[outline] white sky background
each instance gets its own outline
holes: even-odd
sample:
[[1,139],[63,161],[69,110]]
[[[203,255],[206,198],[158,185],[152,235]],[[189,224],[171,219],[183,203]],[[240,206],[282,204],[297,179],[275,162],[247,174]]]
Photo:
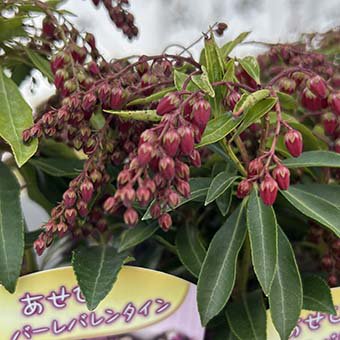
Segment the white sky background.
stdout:
[[[121,57],[136,54],[160,54],[167,45],[175,43],[187,46],[199,37],[202,32],[207,30],[210,25],[217,21],[226,22],[230,27],[219,41],[221,44],[235,37],[243,31],[253,31],[247,39],[252,40],[270,42],[296,41],[302,32],[323,32],[333,27],[340,25],[340,0],[334,0],[130,0],[131,6],[131,11],[135,16],[140,33],[138,40],[128,41],[114,26],[104,8],[95,9],[90,0],[69,0],[61,7],[78,15],[70,18],[80,30],[88,31],[94,34],[100,51],[108,58]],[[37,75],[39,84],[31,94],[32,83],[29,79],[22,87],[22,92],[29,103],[34,107],[53,93],[53,87],[48,85],[46,81]],[[32,229],[36,229],[46,217],[34,203],[24,198],[23,206],[26,213],[28,226]],[[236,55],[252,54],[259,51],[248,44],[235,50]],[[193,50],[193,55],[197,56],[202,46],[200,43]]]

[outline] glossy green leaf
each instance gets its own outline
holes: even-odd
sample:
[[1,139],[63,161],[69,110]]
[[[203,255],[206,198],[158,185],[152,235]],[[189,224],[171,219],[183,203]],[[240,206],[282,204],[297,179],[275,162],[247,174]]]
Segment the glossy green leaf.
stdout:
[[320,277],[316,275],[307,275],[302,277],[303,291],[303,309],[314,311],[324,312],[324,313],[336,315],[336,311],[332,299],[331,290],[325,281]]
[[188,271],[192,273],[196,278],[199,275],[201,268],[203,262],[206,255],[206,251],[199,237],[199,232],[196,226],[191,224],[180,228],[176,236],[176,245],[177,251],[179,258]]
[[282,339],[287,339],[296,325],[301,312],[303,297],[301,278],[296,262],[293,250],[288,239],[281,229],[280,227],[278,230],[278,258],[277,269],[269,297],[270,312],[274,324]]
[[107,110],[103,110],[103,111],[120,117],[126,119],[138,120],[143,121],[147,121],[158,122],[161,120],[161,116],[159,116],[156,112],[156,110],[143,110],[119,111]]
[[262,293],[261,291],[255,291],[244,296],[244,295],[238,300],[227,305],[226,312],[228,323],[232,331],[237,338],[243,340],[266,340],[266,310]]
[[272,207],[264,204],[258,194],[259,193],[254,188],[250,196],[247,211],[247,224],[250,238],[252,261],[255,273],[264,292],[267,296],[269,295],[276,271],[278,248],[277,233],[277,223],[275,213]]
[[295,98],[290,95],[287,94],[282,92],[276,92],[277,95],[279,99],[281,107],[284,109],[289,110],[293,110],[297,108],[297,102]]
[[215,235],[210,244],[199,275],[197,296],[198,306],[202,324],[205,325],[224,308],[229,298],[235,283],[237,258],[245,238],[246,232],[246,222],[245,205],[243,202],[225,222]]
[[16,84],[12,80],[5,76],[0,66],[0,135],[11,147],[17,164],[20,167],[36,152],[38,144],[36,138],[28,145],[24,144],[22,138],[22,132],[33,125],[33,121],[32,110],[23,98]]
[[332,231],[340,238],[340,209],[335,205],[321,197],[315,194],[294,186],[290,186],[288,190],[282,191],[281,190],[281,194],[298,210],[303,214],[317,221],[328,228]]
[[29,49],[25,49],[27,55],[33,64],[43,75],[47,77],[47,78],[51,83],[54,81],[54,77],[52,73],[49,61],[48,61],[43,57],[37,53]]
[[254,107],[254,105],[269,96],[270,92],[269,90],[265,89],[261,90],[259,90],[250,94],[251,95],[242,95],[241,99],[240,100],[235,106],[233,111],[234,115],[236,115],[237,116],[243,112],[247,113],[247,111]]
[[243,69],[247,72],[249,76],[255,80],[259,85],[260,83],[260,68],[258,63],[256,57],[252,56],[248,56],[244,58],[238,60]]
[[340,154],[334,152],[328,151],[324,151],[318,150],[320,151],[311,151],[303,152],[299,157],[286,159],[282,162],[289,168],[310,167],[333,167],[340,168]]
[[231,132],[239,125],[243,118],[238,119],[234,119],[230,114],[225,114],[209,121],[204,132],[201,142],[196,146],[197,148],[217,142],[225,137]]
[[230,59],[229,61],[225,63],[225,72],[223,78],[224,81],[234,81],[236,77],[235,76],[235,63],[233,59]]
[[229,56],[230,53],[236,46],[244,41],[250,33],[251,32],[244,32],[240,34],[239,35],[239,36],[233,40],[227,43],[220,48],[222,57],[224,59]]
[[214,177],[209,188],[205,202],[205,206],[212,202],[224,193],[234,182],[239,177],[235,176],[231,176],[230,172],[228,171],[223,171],[218,174],[218,175]]
[[149,96],[141,98],[136,98],[138,99],[133,100],[127,104],[128,108],[129,106],[140,105],[144,105],[160,99],[164,97],[168,93],[176,91],[176,87],[168,87],[170,88],[162,89],[161,91],[154,93]]
[[202,72],[204,72],[200,75],[194,75],[192,78],[193,83],[199,88],[206,93],[211,97],[215,97],[215,92],[209,80],[207,71],[205,67],[206,66],[202,66]]
[[244,115],[245,115],[243,120],[241,124],[237,129],[236,135],[239,135],[251,125],[261,118],[272,109],[276,102],[275,98],[270,97],[265,99],[258,102],[248,110],[247,111]]
[[153,222],[154,223],[145,224],[145,223],[137,225],[136,227],[130,228],[123,233],[119,247],[119,252],[120,252],[124,251],[141,243],[151,237],[158,229],[159,228],[158,224]]
[[0,42],[4,41],[9,40],[16,37],[22,37],[27,35],[27,34],[24,29],[23,23],[23,19],[26,17],[20,16],[14,16],[16,17],[8,18],[0,17]]
[[223,194],[216,199],[216,203],[218,207],[220,212],[221,212],[222,216],[226,216],[228,213],[231,205],[232,199],[232,189],[230,186]]
[[24,250],[24,221],[21,208],[20,197],[20,187],[14,175],[6,165],[0,161],[0,244],[0,282],[10,293],[14,293],[16,287],[16,283],[20,273]]
[[94,310],[98,305],[106,296],[111,290],[123,265],[124,261],[128,256],[124,253],[118,253],[113,247],[102,245],[103,246],[84,247],[80,247],[73,252],[72,261],[73,268],[81,291],[85,298],[87,306],[89,310]]
[[52,176],[57,177],[74,177],[78,175],[82,171],[84,162],[82,160],[76,159],[52,158],[33,158],[28,162],[36,168]]

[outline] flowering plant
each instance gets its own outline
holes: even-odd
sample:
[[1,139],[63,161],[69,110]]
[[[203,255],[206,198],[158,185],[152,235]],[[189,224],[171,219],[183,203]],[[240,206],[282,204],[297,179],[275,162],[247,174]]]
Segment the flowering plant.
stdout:
[[[67,18],[67,13],[57,8],[58,1],[5,1],[1,3],[0,32],[0,151],[3,156],[0,166],[0,281],[8,291],[14,292],[18,275],[36,270],[31,252],[32,246],[38,254],[60,252],[59,260],[71,261],[89,309],[94,309],[111,289],[122,265],[128,261],[180,275],[198,284],[197,300],[202,323],[213,337],[251,339],[266,339],[266,305],[282,339],[287,339],[294,328],[302,308],[335,314],[328,285],[337,286],[339,277],[340,233],[340,190],[338,184],[340,161],[340,111],[339,68],[335,58],[340,33],[335,30],[319,36],[306,36],[304,43],[272,45],[264,55],[233,58],[229,53],[247,38],[248,31],[221,46],[216,43],[215,36],[221,36],[227,27],[224,23],[216,24],[203,35],[204,45],[199,61],[184,53],[134,57],[108,61],[98,52],[94,35],[79,32]],[[56,94],[33,115],[17,87],[33,68],[38,70],[56,87]],[[30,198],[50,212],[50,218],[38,232],[26,232],[18,196],[25,187]],[[130,40],[138,34],[133,15],[127,10],[128,0],[93,1],[95,6],[104,5],[114,23]],[[29,24],[33,13],[44,15],[41,29]],[[319,40],[318,50],[312,49],[315,39]]]

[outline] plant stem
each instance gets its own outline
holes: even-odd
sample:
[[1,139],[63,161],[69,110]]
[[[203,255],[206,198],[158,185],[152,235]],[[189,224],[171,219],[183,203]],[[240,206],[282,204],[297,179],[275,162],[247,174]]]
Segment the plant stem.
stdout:
[[243,161],[247,166],[249,162],[249,156],[244,144],[240,136],[236,136],[235,138],[235,142],[240,152]]
[[227,143],[225,139],[223,139],[221,143],[224,149],[228,155],[234,163],[236,167],[244,177],[245,175],[246,177],[247,173],[245,169],[238,158],[237,157],[232,149],[232,147]]

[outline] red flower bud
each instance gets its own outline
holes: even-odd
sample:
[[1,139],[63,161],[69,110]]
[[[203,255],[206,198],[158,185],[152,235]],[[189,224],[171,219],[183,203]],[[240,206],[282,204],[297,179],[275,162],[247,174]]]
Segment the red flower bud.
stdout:
[[260,196],[262,200],[265,205],[271,205],[275,202],[277,195],[278,189],[278,185],[276,181],[275,181],[268,173],[263,180],[260,185]]
[[76,91],[77,87],[76,82],[74,79],[70,79],[66,81],[65,80],[64,86],[61,90],[61,92],[64,97],[68,96],[75,91]]
[[149,143],[144,143],[140,145],[138,149],[138,163],[142,166],[144,166],[148,164],[151,160],[153,156],[154,150],[153,146]]
[[87,216],[89,212],[88,210],[87,203],[83,201],[78,201],[77,204],[77,210],[80,216],[83,217]]
[[124,219],[125,224],[130,225],[128,226],[133,226],[137,224],[138,220],[138,214],[136,210],[132,208],[128,208],[125,212],[123,217]]
[[330,94],[328,98],[328,102],[334,114],[336,114],[338,117],[340,114],[340,92],[336,93],[334,93]]
[[188,155],[191,154],[194,148],[194,133],[192,129],[188,126],[181,126],[178,130],[178,134],[180,135],[181,139],[180,144],[181,150],[184,155]]
[[120,109],[122,105],[124,100],[123,97],[123,92],[121,88],[113,88],[111,94],[110,105],[111,109]]
[[150,213],[151,217],[155,219],[159,217],[161,213],[161,208],[159,204],[160,203],[154,202],[156,203],[153,203],[150,209]]
[[144,182],[144,186],[150,190],[151,194],[154,194],[156,191],[156,185],[154,181],[150,179],[146,179]]
[[175,164],[173,159],[169,157],[166,156],[166,157],[161,158],[159,162],[159,170],[164,179],[169,180],[173,178],[175,174]]
[[328,112],[322,115],[322,120],[324,128],[325,133],[329,135],[331,135],[335,132],[338,125],[338,120],[336,115],[331,112]]
[[240,100],[241,96],[237,91],[233,90],[227,95],[226,102],[230,110],[233,110],[238,101]]
[[92,171],[90,175],[91,180],[95,187],[99,187],[97,186],[102,183],[103,176],[101,172],[98,170],[96,169]]
[[61,89],[64,85],[64,82],[69,76],[67,71],[63,69],[58,69],[55,74],[54,83],[57,89]]
[[26,143],[30,141],[31,137],[31,133],[30,129],[27,129],[23,131],[22,136],[24,143]]
[[340,138],[337,138],[335,142],[334,149],[336,153],[340,153]]
[[181,142],[181,139],[178,133],[173,129],[171,129],[167,131],[163,137],[163,147],[166,152],[170,157],[174,157],[176,154],[179,146]]
[[322,101],[320,97],[316,95],[306,87],[303,91],[301,95],[301,104],[307,109],[311,111],[317,111],[321,109],[322,109]]
[[83,64],[86,58],[87,53],[86,48],[75,45],[75,46],[72,47],[71,52],[72,58],[73,58],[75,62],[77,62],[81,64]]
[[111,94],[111,90],[110,86],[106,83],[105,83],[101,85],[98,90],[98,97],[101,103],[105,105],[106,104],[107,104],[110,98]]
[[136,69],[139,75],[141,76],[147,72],[149,68],[149,66],[146,60],[146,56],[141,56],[138,61],[139,63],[140,64],[136,65]]
[[248,168],[248,177],[251,178],[255,176],[260,175],[263,169],[263,164],[261,160],[257,158],[256,158],[249,163]]
[[87,94],[83,97],[82,106],[83,110],[87,112],[93,111],[95,105],[97,100],[97,97],[91,92]]
[[91,75],[95,76],[99,74],[100,72],[100,70],[96,62],[92,61],[88,64],[88,71],[89,71]]
[[179,106],[180,100],[177,94],[175,93],[170,93],[160,100],[160,101],[157,107],[157,114],[161,116],[174,110]]
[[192,165],[198,168],[201,167],[201,157],[199,151],[195,150],[193,150],[193,152],[189,155]]
[[143,132],[140,136],[139,145],[143,144],[144,143],[148,142],[152,144],[157,140],[157,136],[156,133],[149,129],[148,129],[144,131]]
[[66,209],[64,213],[64,215],[68,224],[70,225],[74,225],[76,219],[77,213],[77,211],[73,208],[69,208],[71,209]]
[[160,226],[164,231],[168,231],[170,228],[172,224],[172,219],[170,215],[171,214],[165,213],[158,218],[158,222]]
[[180,161],[176,160],[175,166],[176,176],[186,181],[188,181],[189,180],[190,170],[188,165]]
[[67,232],[68,228],[68,227],[65,223],[61,222],[56,226],[58,233],[59,237],[61,237]]
[[121,187],[125,185],[129,182],[131,178],[130,171],[126,169],[120,172],[117,178],[118,187],[120,188]]
[[167,191],[167,201],[170,207],[174,209],[174,208],[178,206],[180,202],[180,197],[175,191],[171,190],[170,189],[168,193]]
[[330,270],[333,266],[333,262],[332,257],[328,255],[324,255],[321,260],[321,263],[324,269],[326,270]]
[[64,192],[63,197],[63,201],[66,208],[70,208],[73,207],[76,201],[77,197],[75,191],[71,189],[68,189],[68,190]]
[[176,189],[182,196],[186,198],[190,197],[190,186],[189,182],[184,180],[178,179],[177,178],[176,185]]
[[42,24],[42,31],[44,35],[50,38],[53,38],[54,36],[55,31],[55,27],[53,23],[49,17],[45,17]]
[[[90,45],[91,49],[96,49],[96,44],[94,35],[90,33],[86,33],[85,37],[85,41]],[[99,1],[98,2],[99,4]]]
[[317,75],[317,76],[312,77],[307,83],[307,85],[312,92],[317,96],[323,98],[325,98],[326,97],[328,92],[327,85],[324,79]]
[[93,195],[94,189],[93,183],[87,179],[81,184],[80,189],[80,191],[82,199],[87,203],[91,200]]
[[200,127],[205,127],[210,118],[211,111],[209,102],[203,99],[201,99],[196,102],[193,106],[192,114],[194,123],[198,125]]
[[109,196],[105,201],[103,205],[103,208],[105,212],[112,212],[117,206],[117,198],[114,196]]
[[45,238],[46,238],[44,233],[41,233],[38,239],[34,241],[34,249],[40,257],[46,248],[46,243]]
[[151,193],[149,189],[145,187],[140,187],[137,189],[136,196],[138,201],[142,207],[148,206],[147,205],[150,201],[151,197]]
[[156,76],[152,74],[146,73],[142,76],[141,81],[141,87],[146,89],[142,93],[146,96],[148,96],[152,94],[154,90],[153,88],[149,88],[151,85],[156,84],[158,80]]
[[296,130],[291,129],[285,134],[284,139],[286,147],[291,155],[294,157],[298,157],[302,153],[303,147],[303,141],[302,136],[300,132]]
[[278,185],[281,190],[286,190],[289,188],[290,182],[290,172],[288,168],[282,165],[277,165],[273,171],[273,177],[276,181]]
[[135,190],[134,190],[132,186],[128,184],[128,185],[119,190],[120,196],[123,203],[126,207],[130,207],[134,201],[136,196]]
[[250,191],[252,190],[253,184],[249,180],[245,179],[243,179],[239,184],[237,188],[237,194],[236,192],[237,197],[241,199],[249,195]]
[[51,69],[54,74],[55,74],[57,70],[63,68],[66,63],[67,65],[70,61],[70,58],[68,54],[62,52],[60,53],[59,53],[52,58],[51,65]]
[[38,138],[42,136],[42,128],[39,124],[35,124],[31,129],[30,131],[31,133],[31,137],[38,137]]
[[283,77],[285,78],[281,78],[278,83],[279,89],[281,91],[285,93],[290,94],[294,93],[296,89],[296,84],[295,80],[287,77]]

